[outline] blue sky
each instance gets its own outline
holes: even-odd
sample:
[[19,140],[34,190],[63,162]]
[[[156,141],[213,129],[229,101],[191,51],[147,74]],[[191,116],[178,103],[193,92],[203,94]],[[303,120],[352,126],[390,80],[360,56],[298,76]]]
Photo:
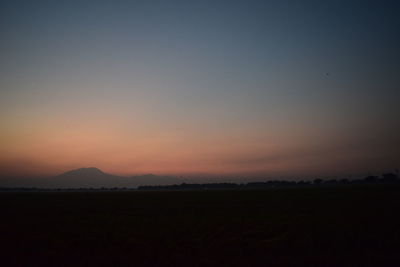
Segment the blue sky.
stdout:
[[24,173],[49,174],[88,165],[119,173],[139,173],[150,172],[174,174],[206,173],[241,174],[263,173],[272,175],[343,174],[390,170],[400,165],[396,144],[400,135],[399,119],[400,69],[399,62],[400,32],[399,5],[397,1],[90,1],[2,1],[0,27],[2,38],[0,46],[0,105],[2,123],[0,167],[3,173],[12,174]]

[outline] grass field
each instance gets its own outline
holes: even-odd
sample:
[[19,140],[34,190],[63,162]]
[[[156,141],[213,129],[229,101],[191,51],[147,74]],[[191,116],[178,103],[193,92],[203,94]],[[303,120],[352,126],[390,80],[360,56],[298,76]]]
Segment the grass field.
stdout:
[[365,186],[278,189],[268,190],[121,192],[48,192],[0,193],[1,258],[2,266],[395,266],[400,264],[400,186],[379,185]]

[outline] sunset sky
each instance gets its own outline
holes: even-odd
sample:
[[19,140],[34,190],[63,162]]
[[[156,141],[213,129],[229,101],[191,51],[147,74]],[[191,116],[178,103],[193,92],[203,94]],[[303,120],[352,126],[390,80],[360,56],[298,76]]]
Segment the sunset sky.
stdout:
[[17,176],[48,176],[84,166],[95,166],[107,172],[124,175],[150,173],[176,175],[266,175],[273,177],[315,175],[345,175],[392,171],[400,166],[400,1],[232,1],[150,1],[111,1],[2,1],[0,8],[0,175]]

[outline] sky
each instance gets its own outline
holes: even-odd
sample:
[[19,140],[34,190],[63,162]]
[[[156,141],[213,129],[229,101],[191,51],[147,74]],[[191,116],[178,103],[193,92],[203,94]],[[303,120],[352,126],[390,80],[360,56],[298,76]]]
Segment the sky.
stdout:
[[17,176],[52,176],[74,168],[94,166],[108,172],[123,175],[150,173],[174,175],[265,175],[272,177],[319,175],[345,175],[392,171],[400,166],[400,65],[400,5],[398,1],[267,1],[182,1],[173,0],[165,1],[0,1],[0,175]]

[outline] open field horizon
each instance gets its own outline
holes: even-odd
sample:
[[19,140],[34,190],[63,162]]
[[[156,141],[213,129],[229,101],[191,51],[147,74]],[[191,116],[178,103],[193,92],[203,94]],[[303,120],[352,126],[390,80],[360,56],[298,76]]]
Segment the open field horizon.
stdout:
[[385,172],[374,175],[370,172],[366,175],[323,176],[311,176],[277,177],[263,175],[251,176],[242,175],[231,176],[209,175],[191,176],[187,177],[183,176],[164,176],[151,174],[147,174],[134,176],[122,176],[106,173],[99,169],[94,167],[71,170],[53,177],[0,177],[0,189],[14,188],[39,189],[88,189],[135,188],[147,186],[154,187],[166,188],[166,186],[179,186],[194,184],[210,184],[227,183],[239,186],[254,183],[271,183],[270,186],[289,185],[307,185],[324,183],[331,185],[358,183],[394,183],[399,182],[399,172],[397,169],[392,172]]
[[98,192],[42,193],[38,192],[24,193],[0,193],[0,207],[2,214],[0,225],[5,230],[0,238],[2,262],[6,266],[180,266],[376,266],[395,266],[400,263],[398,252],[400,245],[400,217],[398,213],[400,206],[400,186],[377,185],[371,186],[365,186],[237,191],[233,190],[173,192]]

